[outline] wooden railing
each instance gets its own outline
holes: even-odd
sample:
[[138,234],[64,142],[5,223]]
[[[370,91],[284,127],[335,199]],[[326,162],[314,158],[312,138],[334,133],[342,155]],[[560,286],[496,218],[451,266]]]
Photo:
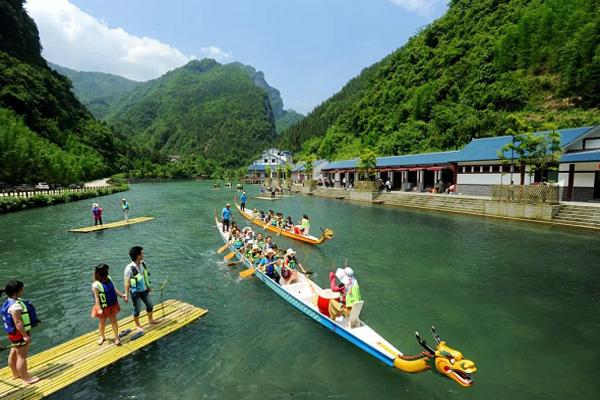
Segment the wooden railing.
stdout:
[[9,189],[0,190],[0,197],[19,197],[28,198],[39,194],[52,195],[56,195],[64,193],[82,192],[101,189],[101,188],[105,188],[108,186],[94,186],[92,187],[75,188],[49,189],[43,189],[21,190],[17,190],[13,188]]
[[533,204],[559,204],[559,187],[554,185],[492,185],[491,190],[492,200],[498,201]]

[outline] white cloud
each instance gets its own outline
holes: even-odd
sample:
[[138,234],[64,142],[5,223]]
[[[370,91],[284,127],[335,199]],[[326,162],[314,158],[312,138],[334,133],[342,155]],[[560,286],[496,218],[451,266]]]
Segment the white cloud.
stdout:
[[390,2],[403,8],[407,10],[415,13],[421,16],[431,16],[437,4],[442,4],[444,0],[389,0]]
[[[186,55],[176,48],[152,38],[135,36],[120,28],[112,28],[106,23],[84,12],[68,0],[28,0],[26,7],[30,15],[35,21],[38,27],[43,48],[43,55],[48,60],[77,70],[106,72],[120,75],[135,80],[146,80],[155,78],[168,71],[184,64],[197,57],[191,55]],[[230,58],[231,54],[212,45],[201,49],[203,54],[221,61]]]
[[231,57],[231,53],[226,52],[215,46],[207,46],[209,47],[204,47],[201,49],[202,53],[208,57],[217,59],[218,60],[225,60],[230,58]]

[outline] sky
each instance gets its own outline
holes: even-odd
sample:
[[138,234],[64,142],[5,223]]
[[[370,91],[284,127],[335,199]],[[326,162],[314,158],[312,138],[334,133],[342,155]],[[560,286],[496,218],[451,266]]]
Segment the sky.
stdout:
[[108,72],[141,81],[155,78],[194,59],[209,57],[223,63],[238,61],[263,71],[269,84],[281,91],[285,106],[305,114],[338,91],[363,69],[400,47],[423,27],[443,14],[447,6],[444,0],[132,0],[27,0],[26,8],[38,26],[46,60],[77,70]]

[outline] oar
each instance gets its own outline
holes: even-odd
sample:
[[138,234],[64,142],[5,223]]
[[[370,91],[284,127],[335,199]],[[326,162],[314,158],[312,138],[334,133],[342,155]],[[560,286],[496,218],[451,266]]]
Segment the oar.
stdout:
[[217,253],[220,254],[226,250],[230,245],[232,243],[228,242],[226,244],[221,247],[217,250]]
[[[240,278],[246,278],[252,276],[255,272],[255,268],[253,267],[251,267],[239,273],[239,275]],[[267,268],[266,267],[276,263],[280,260],[276,260],[272,262],[264,265],[263,268]]]
[[168,275],[163,282],[160,288],[160,302],[162,305],[162,316],[164,320],[164,304],[162,304],[163,300],[163,298],[164,290],[168,280]]
[[312,271],[309,271],[305,269],[302,265],[303,264],[298,263],[298,265],[302,271],[301,272],[306,275],[311,275],[315,272]]
[[226,261],[232,258],[238,253],[241,251],[239,250],[243,248],[242,246],[241,248],[224,256],[224,261]]

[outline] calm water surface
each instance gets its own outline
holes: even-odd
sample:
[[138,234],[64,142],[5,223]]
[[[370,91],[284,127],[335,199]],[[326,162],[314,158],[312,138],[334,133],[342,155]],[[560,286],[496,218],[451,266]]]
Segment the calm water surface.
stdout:
[[[33,299],[44,322],[35,331],[32,353],[38,352],[97,328],[97,321],[90,318],[92,266],[102,261],[110,265],[114,280],[120,285],[129,247],[142,244],[156,283],[170,277],[164,298],[176,298],[210,309],[204,318],[60,392],[52,398],[97,399],[207,399],[324,398],[347,399],[527,399],[600,398],[598,333],[600,329],[600,234],[591,232],[561,229],[475,217],[397,209],[300,196],[274,202],[250,200],[250,206],[280,209],[296,218],[304,211],[313,217],[313,229],[327,226],[335,230],[335,239],[317,248],[276,237],[279,247],[296,247],[300,261],[315,273],[314,279],[323,286],[331,267],[348,259],[358,277],[365,302],[362,318],[405,353],[419,352],[413,331],[418,330],[431,342],[428,328],[433,324],[444,339],[477,363],[476,384],[469,390],[430,372],[410,376],[390,368],[306,318],[256,280],[241,281],[214,251],[223,244],[214,229],[213,212],[233,199],[234,190],[211,191],[211,183],[134,184],[126,195],[132,206],[132,216],[152,215],[156,221],[86,235],[67,232],[71,228],[89,225],[91,200],[54,206],[0,216],[0,281],[18,277],[26,283],[26,297]],[[119,219],[118,194],[97,199],[105,209],[105,222]],[[131,305],[122,305],[121,318],[131,312]]]

